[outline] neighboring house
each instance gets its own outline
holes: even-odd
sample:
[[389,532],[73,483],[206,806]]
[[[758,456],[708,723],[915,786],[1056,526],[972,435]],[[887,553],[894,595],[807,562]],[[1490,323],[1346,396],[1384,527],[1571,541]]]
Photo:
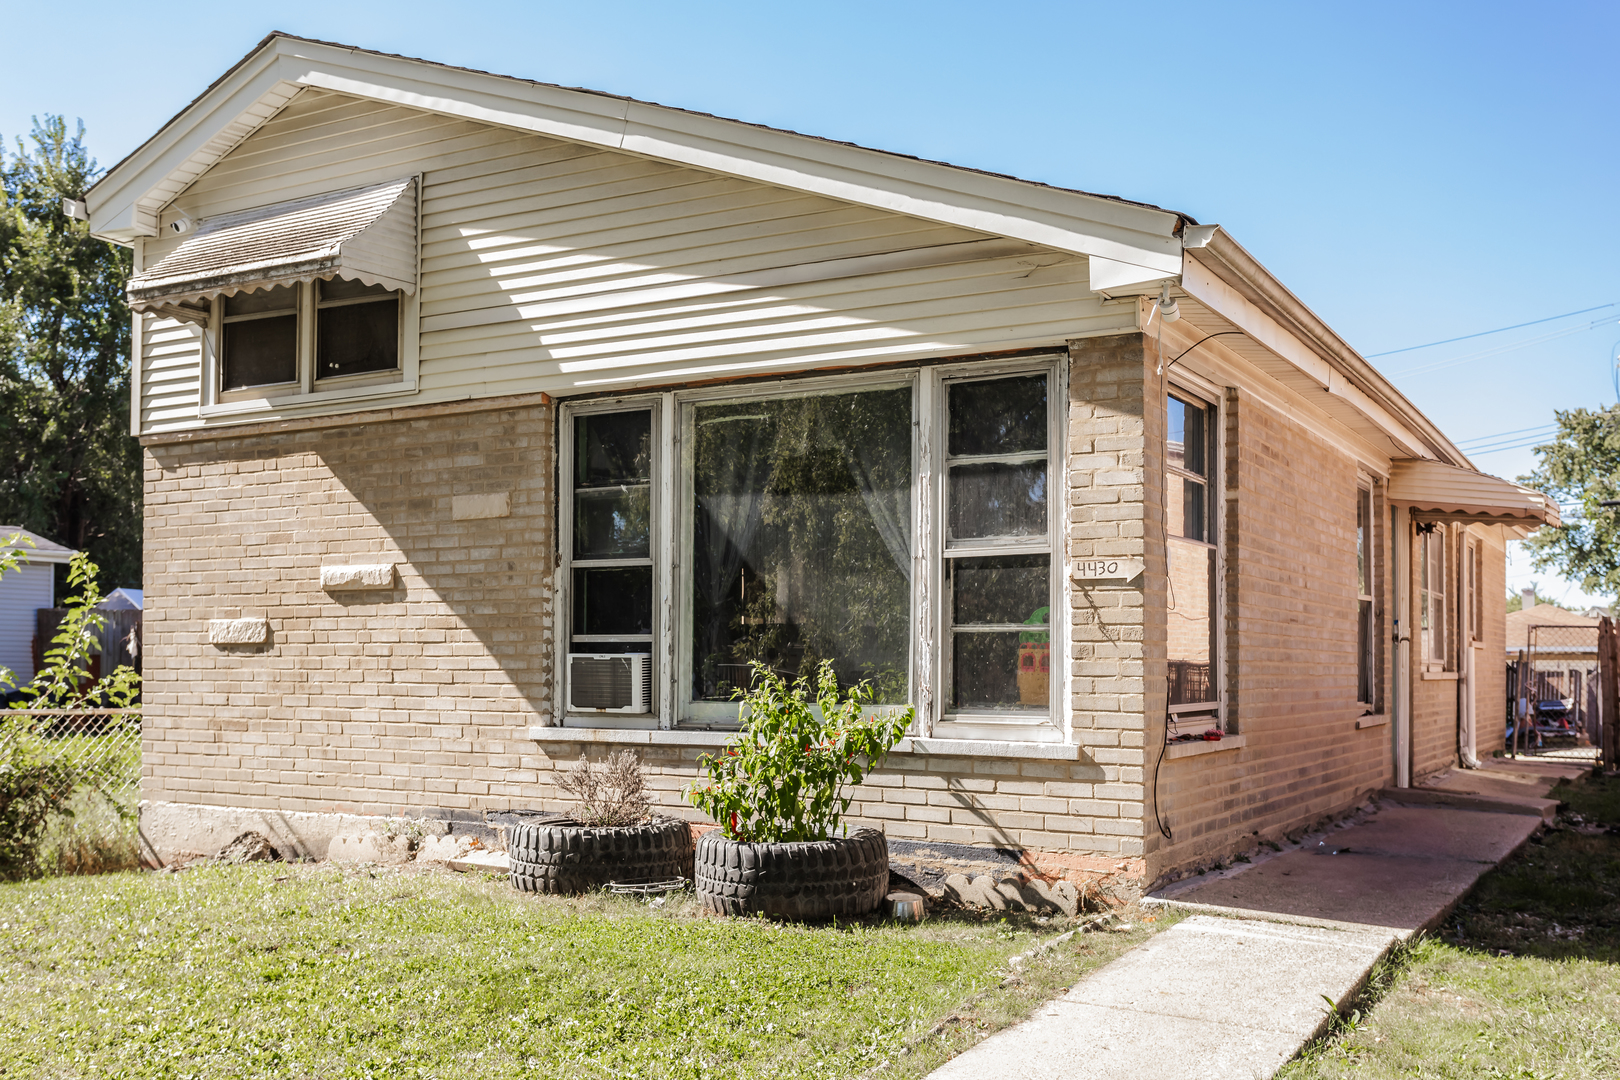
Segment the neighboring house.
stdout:
[[[71,206],[96,233],[134,249],[135,426],[147,463],[144,832],[161,851],[206,850],[248,826],[287,835],[318,855],[343,814],[474,818],[491,809],[559,803],[558,772],[585,751],[637,747],[664,807],[691,816],[678,792],[737,719],[731,695],[754,659],[797,673],[821,659],[919,711],[914,735],[856,795],[855,813],[897,839],[1014,848],[1050,872],[1154,881],[1349,809],[1374,790],[1456,764],[1474,701],[1500,702],[1503,646],[1504,542],[1557,517],[1547,499],[1477,471],[1442,431],[1225,233],[1180,213],[614,97],[274,34]],[[1473,750],[1501,745],[1495,724]]]
[[[36,672],[38,612],[55,608],[55,565],[69,563],[76,552],[18,526],[0,525],[0,552],[16,549],[23,552],[23,560],[16,569],[0,576],[0,665],[11,672],[17,686],[28,683]],[[12,537],[21,537],[21,542],[8,544]]]

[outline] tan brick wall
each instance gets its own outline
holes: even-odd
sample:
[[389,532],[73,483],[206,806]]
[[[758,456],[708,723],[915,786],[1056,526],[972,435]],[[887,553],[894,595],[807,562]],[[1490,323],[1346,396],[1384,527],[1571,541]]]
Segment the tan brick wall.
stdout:
[[[1389,779],[1391,766],[1390,727],[1356,728],[1365,707],[1357,703],[1356,464],[1352,459],[1247,393],[1228,391],[1225,419],[1226,654],[1229,720],[1247,742],[1239,749],[1163,761],[1158,782],[1160,805],[1174,840],[1163,840],[1155,827],[1149,832],[1150,877],[1254,844],[1255,840],[1287,833],[1345,808]],[[1384,507],[1375,505],[1375,547],[1382,547]]]
[[1134,855],[1142,853],[1148,818],[1144,747],[1162,741],[1165,700],[1165,580],[1161,520],[1144,508],[1159,505],[1163,482],[1163,409],[1146,407],[1159,396],[1146,338],[1138,333],[1072,341],[1068,425],[1068,546],[1070,559],[1102,556],[1141,559],[1148,572],[1131,585],[1075,583],[1073,587],[1070,686],[1073,732],[1085,758],[1105,772],[1086,802],[1072,805],[1071,814],[1097,813],[1090,844],[1103,851],[1105,836],[1120,836],[1118,852]]
[[[433,808],[471,812],[530,798],[542,762],[522,731],[546,710],[549,697],[552,423],[549,403],[334,427],[157,443],[146,447],[144,799],[274,809],[388,814]],[[318,583],[322,563],[398,561],[396,589],[326,594]],[[270,622],[271,641],[263,647],[208,645],[209,619],[260,615]],[[453,495],[508,492],[510,517],[453,521]]]

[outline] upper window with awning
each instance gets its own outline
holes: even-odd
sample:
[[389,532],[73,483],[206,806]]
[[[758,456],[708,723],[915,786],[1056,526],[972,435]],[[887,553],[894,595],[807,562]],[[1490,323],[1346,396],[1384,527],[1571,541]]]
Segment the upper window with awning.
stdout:
[[417,242],[417,187],[415,177],[298,199],[270,206],[221,215],[202,221],[193,236],[129,281],[128,298],[132,309],[202,322],[213,297],[335,278],[409,294],[416,290]]

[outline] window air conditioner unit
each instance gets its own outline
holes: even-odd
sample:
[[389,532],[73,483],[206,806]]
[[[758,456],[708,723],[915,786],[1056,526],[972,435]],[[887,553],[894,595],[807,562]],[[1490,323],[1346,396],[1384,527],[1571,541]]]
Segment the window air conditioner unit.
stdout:
[[570,653],[568,657],[569,706],[570,710],[630,714],[644,714],[651,711],[651,656],[647,654],[604,654]]

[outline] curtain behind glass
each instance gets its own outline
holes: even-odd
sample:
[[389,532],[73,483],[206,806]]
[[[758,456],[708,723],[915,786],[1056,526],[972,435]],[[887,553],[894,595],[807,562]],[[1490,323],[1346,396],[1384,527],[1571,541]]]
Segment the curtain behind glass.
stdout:
[[911,524],[911,390],[903,389],[695,406],[693,414],[694,567],[692,645],[694,698],[729,701],[733,688],[747,683],[749,661],[761,660],[788,678],[812,672],[822,659],[831,659],[843,683],[872,679],[883,701],[904,701],[909,692]]

